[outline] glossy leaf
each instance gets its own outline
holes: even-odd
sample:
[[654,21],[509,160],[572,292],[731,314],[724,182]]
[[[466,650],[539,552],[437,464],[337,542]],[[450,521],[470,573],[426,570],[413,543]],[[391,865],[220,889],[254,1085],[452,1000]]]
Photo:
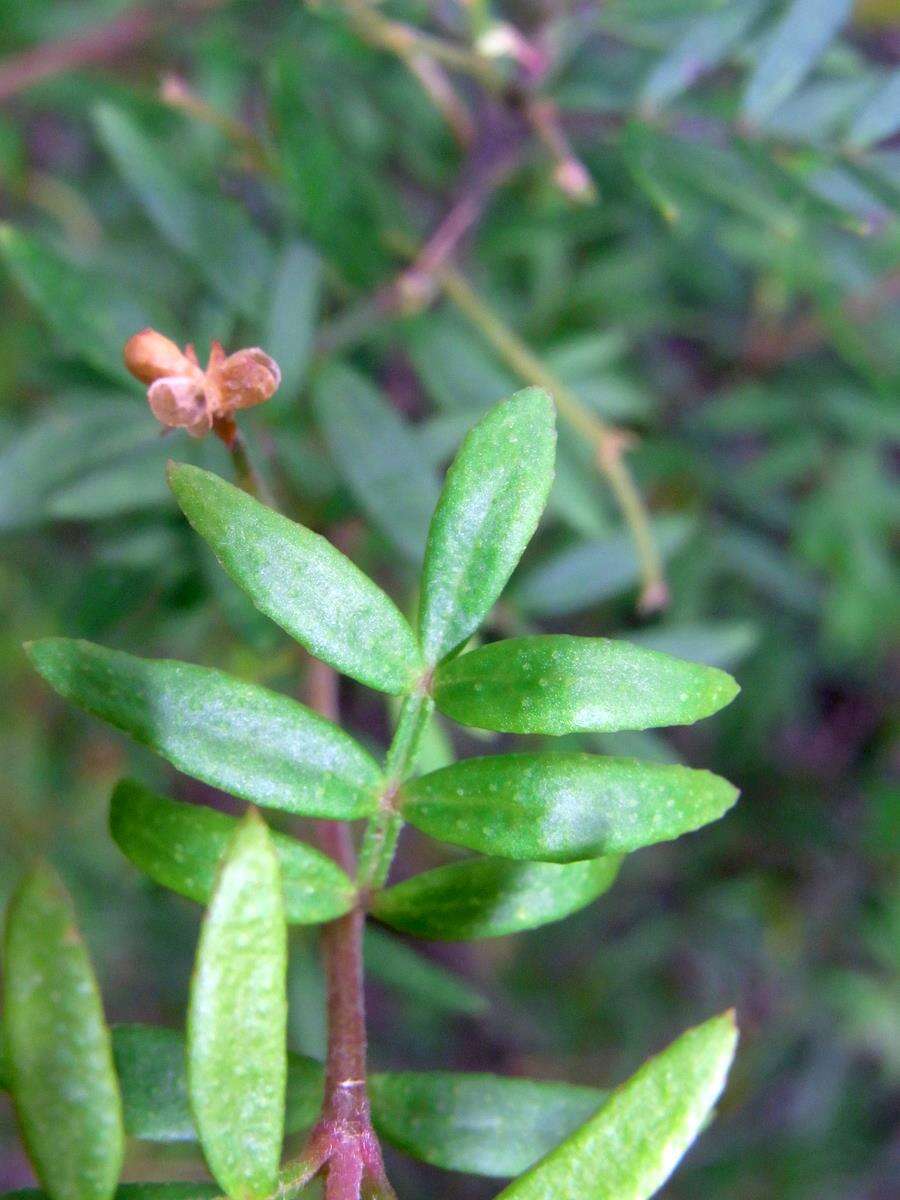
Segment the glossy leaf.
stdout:
[[757,123],[762,121],[791,95],[824,54],[829,44],[846,22],[852,9],[852,0],[792,0],[783,16],[765,40],[756,66],[747,84],[742,103],[742,115],[749,121]]
[[765,6],[765,0],[733,0],[722,7],[698,17],[656,65],[641,89],[639,100],[644,108],[654,110],[670,101],[689,88],[702,76],[717,66],[741,40]]
[[173,464],[169,474],[170,484],[188,520],[213,549],[225,570],[248,594],[256,606],[316,656],[342,672],[374,688],[391,693],[406,692],[421,669],[415,638],[406,620],[384,592],[323,537],[278,514],[210,472],[183,464]]
[[492,1177],[510,1177],[526,1170],[595,1112],[608,1094],[593,1088],[484,1074],[459,1074],[447,1072],[400,1072],[374,1075],[369,1080],[374,1120],[381,1136],[413,1157],[441,1168]]
[[39,238],[8,225],[0,227],[0,255],[23,290],[45,319],[64,348],[107,376],[134,389],[134,385],[122,362],[122,346],[135,330],[148,326],[171,328],[173,320],[166,310],[111,276],[98,273],[72,263]]
[[[126,1131],[131,1137],[152,1142],[196,1142],[197,1134],[188,1096],[185,1041],[182,1031],[136,1024],[118,1026],[113,1029],[113,1044],[116,1068],[121,1082]],[[315,1122],[321,1108],[324,1074],[321,1064],[300,1055],[289,1054],[286,1097],[285,1130],[289,1133],[308,1128]]]
[[411,427],[365,377],[340,363],[332,363],[317,374],[313,389],[317,414],[331,457],[361,507],[401,554],[416,564],[422,560],[429,523],[440,493],[437,479],[421,453]]
[[263,1197],[275,1189],[283,1133],[287,1067],[286,1044],[287,1002],[286,986],[287,940],[279,862],[263,821],[252,809],[239,825],[224,858],[201,933],[189,1003],[187,1029],[189,1095],[205,1156],[215,1178],[233,1200]]
[[334,819],[352,819],[373,812],[381,772],[374,761],[348,734],[294,700],[212,669],[170,660],[149,660],[74,639],[49,638],[30,644],[29,654],[38,671],[62,696],[127,733],[162,756],[185,773],[260,805]]
[[557,1148],[499,1194],[498,1200],[647,1200],[663,1185],[700,1131],[722,1091],[735,1052],[737,1034],[732,1013],[726,1013],[686,1032],[664,1051],[644,1064],[632,1078],[615,1090],[598,1112]]
[[9,1083],[27,1149],[39,1179],[54,1200],[109,1200],[115,1189],[123,1159],[122,1106],[101,999],[87,951],[77,929],[71,901],[54,873],[47,866],[38,866],[26,877],[11,900],[7,918],[4,959],[4,1031],[7,1044]]
[[620,641],[564,635],[544,635],[504,640],[486,645],[438,666],[434,681],[434,700],[440,711],[465,725],[518,734],[543,733],[555,735],[591,731],[608,732],[690,724],[719,710],[733,699],[739,688],[725,672]]
[[[239,822],[237,818],[206,807],[182,803],[154,794],[135,781],[122,780],[111,797],[110,832],[122,851],[135,865],[157,883],[195,901],[207,903],[212,893],[218,866]],[[289,923],[310,924],[331,920],[349,910],[354,901],[354,885],[344,872],[327,856],[288,835],[274,832],[270,835],[280,862],[286,919]]]
[[541,390],[531,387],[495,407],[467,435],[447,475],[429,533],[422,579],[419,630],[424,654],[429,663],[437,662],[470,636],[492,608],[536,528],[552,484],[555,447],[554,410],[549,396]]
[[734,803],[738,793],[731,783],[709,772],[671,765],[574,753],[513,754],[466,760],[403,784],[401,801],[404,819],[433,837],[480,852],[515,859],[567,862],[629,851],[680,836],[722,816]]
[[476,859],[452,864],[419,874],[374,896],[370,907],[374,916],[402,932],[433,939],[468,940],[505,935],[560,920],[592,902],[612,885],[619,870],[620,858],[611,856],[564,864],[537,862],[518,863],[505,859]]

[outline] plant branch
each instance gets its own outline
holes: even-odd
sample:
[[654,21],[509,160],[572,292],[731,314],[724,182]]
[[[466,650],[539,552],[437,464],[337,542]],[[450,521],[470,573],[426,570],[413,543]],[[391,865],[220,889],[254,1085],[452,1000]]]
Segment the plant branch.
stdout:
[[44,43],[10,58],[0,66],[0,102],[46,79],[70,70],[106,61],[116,57],[147,40],[163,27],[165,22],[183,20],[218,6],[221,0],[189,0],[185,3],[165,7],[137,6],[121,14],[109,22],[60,40]]

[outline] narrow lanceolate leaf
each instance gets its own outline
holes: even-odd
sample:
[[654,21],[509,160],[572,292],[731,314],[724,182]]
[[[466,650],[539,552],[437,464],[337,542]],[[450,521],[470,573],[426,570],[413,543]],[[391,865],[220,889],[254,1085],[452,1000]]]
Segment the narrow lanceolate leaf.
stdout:
[[[121,1082],[126,1130],[129,1136],[142,1140],[163,1143],[197,1141],[197,1134],[188,1098],[185,1041],[182,1031],[135,1024],[118,1026],[113,1029],[113,1044],[116,1068]],[[285,1131],[290,1133],[310,1127],[318,1116],[322,1103],[324,1072],[321,1064],[300,1055],[289,1054],[285,1123]]]
[[361,507],[401,554],[415,564],[421,564],[429,523],[439,495],[437,478],[422,454],[412,428],[362,374],[336,362],[321,370],[312,386],[318,419],[333,461]]
[[654,110],[672,100],[720,63],[738,43],[765,6],[765,0],[733,0],[722,7],[704,14],[690,24],[684,34],[656,65],[640,91],[639,100],[643,109]]
[[742,102],[742,114],[748,121],[760,122],[787,100],[824,54],[829,44],[849,18],[853,0],[793,0],[784,15],[764,43],[755,69],[747,85]]
[[680,766],[578,753],[527,753],[468,759],[404,784],[401,796],[404,819],[433,837],[485,853],[513,859],[567,862],[625,852],[680,836],[722,816],[734,804],[738,791],[725,780],[709,772]]
[[434,664],[467,639],[482,622],[497,599],[536,528],[552,484],[555,447],[554,409],[548,394],[533,387],[494,407],[468,435],[448,473],[430,528],[423,572],[419,625],[420,639],[427,662]]
[[738,1034],[730,1011],[686,1032],[659,1055],[649,1060],[632,1078],[616,1090],[592,1118],[529,1171],[506,1188],[496,1200],[647,1200],[664,1184],[702,1128],[723,1089],[735,1051]]
[[169,475],[170,484],[183,511],[194,528],[209,543],[226,571],[259,608],[316,656],[346,674],[378,690],[398,694],[407,691],[422,669],[413,632],[401,613],[384,592],[324,538],[277,513],[211,473],[185,464],[172,464]]
[[441,1168],[494,1177],[511,1177],[527,1169],[591,1116],[606,1099],[607,1093],[594,1088],[484,1074],[459,1074],[447,1072],[404,1072],[373,1075],[369,1081],[374,1123],[380,1135],[411,1156]]
[[115,1190],[123,1158],[122,1108],[109,1035],[89,957],[77,929],[70,899],[52,870],[40,865],[24,880],[11,901],[7,919],[4,960],[4,1020],[7,1043],[9,1081],[27,1149],[41,1183],[54,1200],[108,1200]]
[[556,921],[589,904],[612,885],[619,870],[620,858],[615,855],[571,863],[522,862],[487,858],[455,863],[419,874],[372,897],[372,915],[397,929],[421,937],[449,940],[470,940],[504,935]]
[[252,809],[241,823],[227,851],[202,928],[190,996],[187,1032],[189,1095],[200,1138],[211,1172],[232,1200],[251,1200],[275,1190],[283,1134],[287,1066],[286,1043],[287,998],[286,987],[287,937],[278,859],[262,819]]
[[[157,883],[197,902],[207,903],[214,888],[217,869],[238,824],[238,819],[213,809],[179,802],[155,794],[133,780],[122,780],[113,793],[110,810],[110,832],[122,851],[135,865]],[[280,863],[286,920],[293,924],[313,924],[331,920],[351,909],[355,893],[353,882],[328,856],[287,835],[275,832],[270,835]]]
[[62,696],[120,729],[169,760],[179,770],[257,804],[310,815],[345,820],[367,815],[375,809],[380,770],[372,758],[344,731],[292,699],[212,669],[175,661],[144,659],[79,640],[52,638],[30,644],[29,654],[38,671]]
[[479,728],[523,734],[540,733],[559,735],[585,731],[611,732],[690,724],[719,710],[733,699],[739,688],[725,672],[621,641],[563,635],[546,635],[504,640],[487,645],[439,666],[434,679],[434,699],[439,710],[461,723]]

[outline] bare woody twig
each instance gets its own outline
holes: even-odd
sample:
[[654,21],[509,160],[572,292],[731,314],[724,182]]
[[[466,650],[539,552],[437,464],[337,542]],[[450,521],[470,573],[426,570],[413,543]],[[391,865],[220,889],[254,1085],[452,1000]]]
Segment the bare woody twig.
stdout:
[[217,6],[222,0],[186,0],[185,3],[163,7],[138,6],[128,10],[111,21],[70,37],[45,43],[10,58],[0,64],[0,102],[42,81],[67,71],[107,61],[117,57],[152,37],[168,22],[187,19]]

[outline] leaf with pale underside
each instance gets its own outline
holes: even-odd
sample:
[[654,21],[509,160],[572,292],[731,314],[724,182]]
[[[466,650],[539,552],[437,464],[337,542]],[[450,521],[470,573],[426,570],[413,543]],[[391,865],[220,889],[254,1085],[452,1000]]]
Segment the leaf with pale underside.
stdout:
[[171,464],[168,479],[177,500],[194,529],[209,543],[224,569],[250,597],[254,604],[316,657],[372,688],[395,694],[407,692],[423,669],[411,626],[386,594],[325,538],[279,514],[212,473],[184,464]]
[[123,1157],[123,1132],[121,1100],[102,1003],[87,951],[76,926],[71,901],[54,872],[41,864],[26,877],[11,899],[7,917],[4,957],[4,1025],[8,1080],[27,1149],[39,1179],[53,1200],[109,1200],[116,1188]]
[[735,1051],[738,1034],[730,1011],[686,1032],[664,1051],[644,1064],[633,1077],[616,1090],[593,1117],[536,1165],[500,1193],[496,1200],[648,1200],[667,1180],[703,1126],[722,1091]]
[[287,1067],[286,1035],[287,1013],[287,941],[279,860],[261,817],[252,809],[239,825],[226,852],[202,927],[189,1002],[187,1032],[189,1096],[204,1152],[212,1174],[232,1200],[257,1200],[275,1190],[283,1134]]
[[423,570],[418,632],[426,660],[433,665],[473,634],[497,600],[537,526],[553,480],[555,449],[554,407],[547,393],[535,387],[520,392],[494,408],[468,433],[449,471],[430,527]]
[[[110,833],[131,862],[157,883],[195,901],[207,903],[214,887],[218,867],[238,824],[238,818],[203,806],[182,803],[153,793],[134,780],[123,780],[117,785],[110,803]],[[350,910],[356,893],[352,881],[328,856],[288,835],[274,832],[270,836],[281,866],[286,921],[296,924],[313,924],[331,920]]]
[[287,696],[241,681],[221,671],[176,661],[144,659],[76,639],[50,638],[29,644],[28,653],[39,672],[62,696],[125,732],[164,757],[183,772],[257,804],[315,816],[349,820],[374,812],[381,771],[371,756],[341,729]]
[[732,700],[739,689],[732,678],[718,669],[693,663],[622,641],[561,635],[541,635],[494,642],[440,665],[435,673],[434,696],[437,709],[463,724],[498,731],[523,734],[540,733],[556,735],[590,731],[611,732],[690,724],[714,713]]
[[707,771],[672,765],[578,753],[551,752],[542,754],[527,753],[468,759],[403,784],[400,800],[404,819],[435,838],[487,854],[515,859],[566,862],[631,851],[647,845],[676,838],[722,816],[735,802],[738,792],[729,782]]
[[374,917],[403,932],[426,938],[449,940],[469,940],[506,935],[559,920],[587,905],[612,886],[619,869],[620,857],[612,856],[564,864],[486,858],[454,863],[425,872],[374,895],[370,906]]

